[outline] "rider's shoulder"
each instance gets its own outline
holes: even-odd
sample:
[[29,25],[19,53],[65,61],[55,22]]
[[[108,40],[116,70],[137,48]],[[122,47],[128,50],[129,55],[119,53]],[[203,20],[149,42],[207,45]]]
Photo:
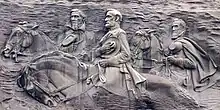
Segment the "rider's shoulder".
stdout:
[[122,29],[120,28],[118,29],[119,33],[126,34],[126,32]]

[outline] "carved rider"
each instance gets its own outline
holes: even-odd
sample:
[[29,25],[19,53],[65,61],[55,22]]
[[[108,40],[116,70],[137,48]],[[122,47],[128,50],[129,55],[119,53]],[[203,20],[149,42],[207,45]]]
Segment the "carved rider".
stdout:
[[182,86],[189,88],[193,88],[196,91],[202,91],[210,87],[215,84],[220,75],[216,74],[217,67],[216,65],[206,52],[194,41],[189,38],[185,37],[186,23],[181,19],[175,18],[172,25],[172,43],[168,46],[169,52],[169,56],[165,59],[167,63],[166,64],[166,68],[169,65],[168,77],[177,82]]
[[114,9],[109,9],[106,14],[105,22],[106,22],[105,26],[108,30],[108,31],[99,42],[99,45],[95,52],[96,52],[97,61],[97,65],[99,69],[99,73],[91,77],[90,81],[97,81],[93,79],[95,76],[98,77],[98,82],[94,83],[99,87],[102,87],[107,90],[115,94],[123,96],[127,96],[128,91],[133,91],[133,94],[134,93],[138,92],[136,91],[137,87],[142,86],[140,85],[146,81],[144,77],[135,70],[134,70],[129,62],[131,58],[131,54],[125,31],[119,27],[122,20],[122,16],[120,12]]
[[86,33],[85,32],[85,20],[86,16],[81,10],[77,9],[72,9],[70,13],[70,23],[67,24],[66,27],[65,31],[63,35],[58,37],[58,40],[57,38],[60,48],[60,50],[64,52],[69,53],[78,57],[78,58],[82,60],[82,59],[85,60],[85,58],[83,58],[86,53],[86,49],[87,49],[89,43],[86,41],[88,41],[88,37]]

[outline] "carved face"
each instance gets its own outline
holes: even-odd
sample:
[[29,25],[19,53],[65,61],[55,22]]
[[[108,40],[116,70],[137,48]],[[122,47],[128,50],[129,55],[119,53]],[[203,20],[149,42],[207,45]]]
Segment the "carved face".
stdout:
[[114,27],[116,22],[115,19],[116,19],[112,12],[110,11],[108,12],[107,12],[105,20],[105,27],[108,28]]
[[174,21],[172,27],[172,39],[175,39],[181,36],[184,32],[185,31],[183,27],[178,21]]
[[79,12],[72,12],[71,15],[71,22],[72,28],[77,29],[83,24],[83,19]]

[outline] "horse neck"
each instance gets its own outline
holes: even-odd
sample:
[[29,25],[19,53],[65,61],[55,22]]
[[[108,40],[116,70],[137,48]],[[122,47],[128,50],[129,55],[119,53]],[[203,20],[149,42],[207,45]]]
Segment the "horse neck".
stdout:
[[53,41],[48,37],[50,36],[48,36],[44,33],[40,31],[36,30],[34,30],[36,34],[37,35],[32,36],[34,37],[33,44],[34,45],[31,45],[30,49],[35,52],[46,51],[47,51],[53,48],[54,46],[55,48],[55,43],[53,43]]

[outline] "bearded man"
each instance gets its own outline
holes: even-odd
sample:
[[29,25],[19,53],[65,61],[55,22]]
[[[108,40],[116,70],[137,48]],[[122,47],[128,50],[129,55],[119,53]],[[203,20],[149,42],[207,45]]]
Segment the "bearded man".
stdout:
[[175,82],[176,82],[183,87],[190,89],[190,88],[194,90],[195,91],[202,91],[214,85],[220,77],[219,76],[216,71],[217,71],[217,67],[213,60],[210,57],[196,42],[185,36],[186,27],[186,23],[181,19],[175,18],[172,25],[172,43],[168,46],[169,53],[168,57],[165,59],[166,65],[166,70],[169,70],[165,72],[167,77],[168,77]]
[[92,40],[92,38],[88,36],[87,37],[88,33],[89,32],[85,32],[85,20],[86,16],[81,10],[77,9],[72,9],[70,13],[70,17],[69,22],[65,27],[64,33],[60,36],[59,36],[57,40],[59,45],[59,49],[64,52],[67,53],[71,54],[77,57],[78,59],[83,60],[88,60],[88,53],[87,53],[91,44]]

